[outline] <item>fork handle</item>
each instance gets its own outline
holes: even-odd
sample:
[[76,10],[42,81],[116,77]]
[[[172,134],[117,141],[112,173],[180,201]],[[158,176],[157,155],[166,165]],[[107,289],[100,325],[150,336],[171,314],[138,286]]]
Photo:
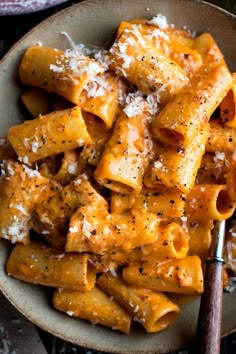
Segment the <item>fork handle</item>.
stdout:
[[219,260],[211,259],[206,261],[205,275],[204,280],[204,293],[202,294],[199,313],[196,335],[196,339],[194,347],[194,353],[201,354],[220,354],[221,334],[222,303],[223,290],[222,281],[223,261]]

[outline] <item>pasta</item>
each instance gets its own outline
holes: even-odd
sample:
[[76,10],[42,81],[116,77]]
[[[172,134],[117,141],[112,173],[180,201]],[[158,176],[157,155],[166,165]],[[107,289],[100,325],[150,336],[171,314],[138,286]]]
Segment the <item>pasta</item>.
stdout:
[[199,221],[191,221],[188,223],[189,241],[189,254],[194,255],[192,254],[197,254],[203,259],[207,258],[211,243],[211,232],[213,228],[213,221],[211,220],[201,220]]
[[50,198],[51,194],[57,191],[60,187],[55,183],[42,176],[38,171],[33,170],[25,165],[19,164],[18,162],[10,160],[6,160],[2,165],[0,185],[1,201],[3,207],[0,213],[1,237],[9,240],[12,242],[18,242],[29,243],[29,233],[32,226],[31,223],[31,219],[35,208],[38,203],[45,198]]
[[180,259],[174,259],[166,262],[162,262],[155,264],[146,262],[142,265],[138,264],[128,266],[123,269],[122,276],[127,283],[136,284],[144,288],[161,291],[194,295],[195,294],[201,294],[203,290],[203,281],[201,271],[201,259],[197,256],[188,256]]
[[231,200],[227,191],[225,185],[219,185],[198,184],[188,193],[186,203],[186,214],[189,220],[201,221],[202,219],[215,220],[227,219],[233,215],[234,209],[234,205]]
[[53,297],[53,301],[54,307],[61,311],[66,313],[70,316],[78,317],[84,319],[90,320],[91,322],[95,324],[99,323],[104,325],[110,327],[115,330],[118,330],[129,335],[132,317],[130,314],[129,314],[120,306],[101,290],[96,286],[89,291],[85,292],[69,290],[68,289],[56,290]]
[[177,146],[182,146],[186,147],[202,130],[206,129],[207,125],[206,123],[212,114],[226,94],[232,83],[232,77],[226,66],[222,62],[210,65],[201,67],[191,81],[190,84],[185,86],[164,108],[153,120],[153,133],[161,142]]
[[[185,85],[188,80],[182,68],[176,63],[174,61],[170,62],[160,49],[151,42],[146,40],[145,36],[142,36],[137,25],[131,25],[131,30],[125,29],[110,49],[111,55],[111,67],[118,73],[126,78],[131,82],[138,87],[138,89],[147,94],[154,91],[159,91],[160,99],[163,103],[167,101],[177,93],[181,87]],[[134,65],[130,65],[131,62]]]
[[127,310],[131,315],[135,316],[136,321],[140,322],[147,331],[148,332],[157,332],[165,328],[174,322],[175,319],[179,312],[178,306],[174,304],[162,293],[131,287],[117,277],[114,277],[108,273],[103,273],[98,280],[98,286],[111,296]]
[[[21,81],[25,84],[42,89],[46,89],[48,92],[57,94],[65,98],[74,103],[79,103],[80,95],[82,91],[90,79],[103,71],[102,66],[94,60],[84,56],[79,56],[70,51],[65,52],[52,48],[46,48],[42,46],[32,46],[26,50],[19,68],[19,74]],[[78,60],[80,60],[80,64],[78,66]]]
[[99,163],[95,172],[95,177],[98,182],[106,187],[118,192],[128,192],[133,191],[137,194],[141,191],[142,185],[142,177],[148,161],[148,153],[151,145],[147,128],[147,117],[145,114],[137,115],[129,118],[123,113],[117,117],[112,137],[109,140],[104,150]]
[[226,124],[224,125],[231,127],[235,127],[236,125],[236,73],[232,73],[232,79],[233,81],[232,86],[222,101],[219,107],[220,111],[220,116],[221,120]]
[[208,130],[208,126],[207,123],[205,129],[199,132],[195,139],[193,139],[192,143],[185,147],[178,147],[168,146],[168,150],[164,144],[160,145],[156,154],[155,159],[152,163],[149,164],[144,176],[144,183],[146,187],[151,188],[158,187],[160,184],[172,188],[179,190],[184,193],[189,192],[194,186],[197,173],[200,166],[202,157],[204,153],[209,131]]
[[[193,299],[204,292],[204,263],[211,245],[211,234],[215,220],[234,218],[236,198],[236,150],[235,100],[236,94],[235,73],[231,73],[214,38],[208,32],[195,36],[189,31],[169,25],[161,14],[150,20],[140,19],[120,22],[114,41],[109,50],[97,51],[94,55],[82,54],[80,49],[61,50],[40,45],[29,47],[24,53],[19,66],[19,76],[26,89],[20,97],[32,118],[10,128],[6,137],[0,139],[1,174],[0,191],[2,206],[0,210],[0,236],[13,244],[6,266],[7,275],[20,280],[53,288],[53,305],[55,309],[73,317],[90,321],[129,334],[133,322],[137,321],[146,332],[160,332],[177,321],[182,310],[180,301],[175,301],[175,293],[181,298],[187,295]],[[236,271],[235,262],[236,250],[233,226],[227,240],[225,251],[225,285]]]
[[28,245],[17,244],[10,256],[7,265],[7,272],[17,278],[31,283],[44,285],[52,287],[58,287],[75,290],[83,291],[87,291],[93,288],[95,284],[96,274],[91,268],[88,263],[88,254],[67,254],[63,251],[32,240]]
[[206,150],[210,152],[220,151],[225,153],[229,152],[233,153],[235,150],[235,143],[236,139],[235,134],[235,129],[229,126],[222,124],[222,120],[216,120],[216,119],[211,122],[210,128],[210,132],[208,140],[206,147]]
[[[88,87],[82,91],[80,98],[80,104],[83,110],[96,116],[100,118],[105,124],[107,128],[111,128],[115,120],[118,109],[118,98],[119,80],[115,76],[110,73],[102,76],[97,76],[92,80],[89,81]],[[99,85],[99,91],[97,88]]]
[[164,187],[163,185],[159,185],[158,188],[147,188],[144,186],[141,191],[138,195],[132,195],[121,193],[115,193],[117,192],[111,194],[111,209],[112,213],[119,213],[121,214],[129,210],[131,206],[136,209],[146,209],[159,216],[176,218],[174,217],[181,217],[185,201],[183,194],[178,190]]
[[[79,106],[71,109],[52,112],[47,115],[29,121],[25,121],[21,126],[14,126],[9,129],[8,136],[9,141],[20,158],[26,163],[31,163],[51,155],[58,154],[90,143],[91,139],[89,135],[81,114]],[[80,130],[75,130],[73,126],[79,126]],[[54,135],[54,129],[56,129],[58,133],[56,137]]]

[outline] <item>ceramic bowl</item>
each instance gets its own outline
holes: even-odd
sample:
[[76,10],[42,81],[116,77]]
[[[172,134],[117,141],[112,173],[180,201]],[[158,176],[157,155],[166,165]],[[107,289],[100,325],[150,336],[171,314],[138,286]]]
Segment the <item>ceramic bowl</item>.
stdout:
[[[19,97],[21,90],[18,79],[17,69],[21,58],[26,48],[41,41],[45,46],[51,46],[63,49],[68,48],[68,41],[60,32],[67,32],[75,43],[82,43],[99,46],[103,48],[109,47],[113,40],[118,25],[121,20],[128,20],[136,18],[145,18],[149,19],[160,13],[167,17],[168,22],[180,27],[184,26],[198,33],[209,31],[217,41],[231,70],[236,70],[236,53],[235,49],[236,27],[236,18],[221,9],[201,1],[179,0],[87,0],[68,8],[49,18],[32,30],[13,46],[0,63],[0,125],[1,135],[5,134],[10,126],[22,121],[23,117],[19,103]],[[154,334],[148,334],[141,330],[135,329],[128,335],[121,334],[101,326],[95,326],[85,321],[72,318],[53,309],[51,302],[51,296],[46,288],[27,284],[6,276],[5,267],[11,246],[4,240],[0,240],[0,288],[11,303],[31,321],[43,329],[63,339],[88,348],[113,353],[165,353],[182,349],[188,347],[194,337],[199,306],[199,299],[185,305],[177,322],[168,329],[160,333]],[[235,293],[225,293],[223,303],[223,317],[222,330],[223,336],[232,332],[236,329],[236,298]]]

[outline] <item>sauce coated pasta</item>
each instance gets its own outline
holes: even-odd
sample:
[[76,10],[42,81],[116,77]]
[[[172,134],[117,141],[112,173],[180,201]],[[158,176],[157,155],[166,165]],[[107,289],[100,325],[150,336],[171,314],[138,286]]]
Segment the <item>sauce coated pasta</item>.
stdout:
[[[0,148],[1,162],[0,193],[2,206],[0,210],[0,236],[14,244],[5,269],[10,276],[31,283],[55,288],[52,303],[55,309],[69,315],[103,325],[127,334],[131,331],[132,323],[136,321],[148,332],[162,331],[176,321],[181,311],[181,306],[175,302],[173,294],[195,298],[203,293],[204,261],[209,251],[214,220],[229,219],[234,215],[236,198],[236,84],[235,73],[230,72],[216,41],[208,32],[195,36],[187,30],[168,25],[164,16],[158,15],[151,20],[134,20],[120,22],[112,48],[95,52],[91,57],[81,52],[81,46],[65,51],[40,45],[30,47],[25,51],[19,66],[19,77],[26,90],[22,93],[22,101],[32,117],[9,129],[6,137],[2,138]],[[227,239],[226,257],[231,273],[225,272],[226,281],[236,271],[234,224]]]

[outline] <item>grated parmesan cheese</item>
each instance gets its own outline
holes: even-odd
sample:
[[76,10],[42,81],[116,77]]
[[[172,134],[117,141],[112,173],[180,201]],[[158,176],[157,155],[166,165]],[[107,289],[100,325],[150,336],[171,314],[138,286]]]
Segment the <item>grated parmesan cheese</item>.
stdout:
[[152,20],[147,21],[147,24],[156,26],[160,28],[161,29],[165,29],[169,27],[169,25],[165,16],[161,14],[158,14],[151,19]]
[[12,221],[11,225],[1,229],[1,234],[4,239],[8,239],[9,240],[13,243],[19,242],[23,240],[27,237],[29,232],[29,228],[27,222],[21,218],[14,216]]
[[24,215],[26,216],[30,216],[26,209],[25,208],[22,204],[19,204],[15,205],[11,203],[10,205],[9,203],[9,208],[13,208],[18,210],[19,211]]
[[104,76],[95,76],[95,77],[91,79],[85,87],[85,89],[87,92],[87,94],[88,98],[104,96],[107,91],[109,90],[110,86]]
[[76,175],[77,174],[78,164],[77,162],[71,162],[68,167],[68,173],[72,175]]
[[158,113],[159,109],[159,102],[160,100],[158,94],[151,94],[147,96],[146,101],[148,106],[148,110],[151,115],[154,115]]
[[135,35],[138,41],[138,42],[140,45],[145,47],[146,46],[146,42],[143,38],[142,33],[141,35],[140,28],[143,26],[139,25],[134,24],[134,25],[131,26],[131,30],[126,29],[125,31],[130,32]]
[[127,45],[128,43],[127,43],[118,42],[114,43],[110,50],[110,53],[115,55],[118,59],[121,59],[123,63],[122,62],[121,66],[116,65],[116,70],[114,71],[118,74],[122,74],[125,78],[127,75],[125,69],[129,68],[129,67],[134,60],[133,56],[128,55],[127,52]]
[[76,50],[68,49],[60,56],[59,55],[56,64],[58,65],[50,65],[50,70],[57,73],[61,73],[65,72],[69,70],[72,74],[72,77],[80,78],[83,74],[87,74],[89,79],[98,74],[104,72],[104,69],[102,65],[93,59],[91,59],[83,54],[81,54],[80,50]]
[[188,220],[186,216],[182,216],[180,217],[182,224],[181,225],[183,229],[187,232],[188,232],[187,222]]
[[32,141],[32,149],[31,147],[32,151],[32,152],[36,153],[40,147],[40,143],[38,141],[34,141],[33,143]]
[[14,170],[11,165],[12,164],[7,163],[6,166],[4,174],[8,174],[10,176],[14,176]]
[[103,72],[100,65],[96,62],[95,61],[91,61],[85,66],[78,67],[78,62],[76,61],[72,61],[71,63],[71,67],[74,72],[76,70],[79,76],[81,76],[85,73],[90,77],[98,74],[99,73]]
[[105,71],[108,70],[111,62],[110,58],[109,51],[105,50],[101,50],[97,52],[94,56],[94,57],[103,67]]
[[79,146],[83,146],[85,143],[83,139],[79,139],[78,138],[77,143]]
[[85,215],[84,214],[83,219],[82,231],[87,238],[90,238],[91,236],[91,232],[94,228],[92,226],[86,219]]
[[75,233],[79,231],[79,229],[77,225],[73,225],[75,226],[69,228],[69,232],[71,233]]
[[65,36],[68,41],[69,44],[72,50],[75,50],[81,54],[91,56],[89,55],[93,55],[99,51],[100,49],[98,46],[94,45],[90,45],[86,46],[85,44],[81,43],[76,44],[69,34],[66,32],[64,31],[60,33]]
[[18,159],[19,161],[24,163],[25,164],[30,165],[28,156],[25,155],[23,158],[19,157]]
[[110,266],[109,269],[110,272],[113,277],[117,277],[117,275],[116,268],[114,266]]
[[193,198],[189,203],[190,208],[195,209],[198,207],[198,203],[197,198]]
[[142,114],[143,111],[145,107],[145,101],[143,97],[135,94],[133,94],[132,93],[128,95],[126,99],[127,104],[125,108],[123,110],[125,114],[129,117],[134,117],[134,116]]
[[59,254],[50,256],[50,258],[55,258],[59,260],[60,260],[64,258],[66,254],[64,253]]
[[59,73],[63,72],[63,67],[58,66],[53,64],[50,64],[50,68],[49,66],[50,70],[52,70],[54,72]]
[[147,39],[152,41],[154,39],[158,39],[160,38],[166,40],[164,41],[168,41],[170,39],[168,34],[165,33],[159,29],[154,29],[156,30],[152,30],[151,32],[146,35]]
[[153,163],[153,167],[156,169],[158,169],[162,167],[163,165],[161,161],[160,160],[157,160]]
[[215,157],[214,155],[213,160],[214,162],[223,161],[225,160],[225,153],[223,152],[215,152]]

